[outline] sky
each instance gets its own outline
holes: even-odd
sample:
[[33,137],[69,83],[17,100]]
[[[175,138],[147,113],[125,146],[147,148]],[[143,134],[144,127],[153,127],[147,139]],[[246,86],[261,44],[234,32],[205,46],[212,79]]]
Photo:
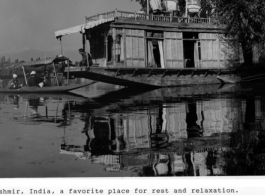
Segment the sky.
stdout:
[[[140,4],[132,0],[54,0],[0,0],[0,57],[4,55],[11,58],[12,62],[16,58],[23,60],[31,60],[27,58],[32,56],[34,59],[39,57],[44,58],[45,56],[54,57],[49,55],[60,54],[60,42],[55,38],[54,33],[56,31],[71,27],[84,23],[85,19],[85,16],[91,16],[96,14],[115,10],[134,11],[140,10]],[[77,34],[69,35],[62,38],[64,54],[68,54],[76,60],[78,57],[78,50],[82,45],[82,40],[81,36],[78,32]],[[76,50],[76,56],[74,53]]]

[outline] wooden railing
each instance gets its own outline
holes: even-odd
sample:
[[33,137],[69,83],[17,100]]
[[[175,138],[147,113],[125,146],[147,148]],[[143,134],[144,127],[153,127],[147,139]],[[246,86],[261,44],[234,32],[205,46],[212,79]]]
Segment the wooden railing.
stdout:
[[86,22],[94,21],[102,19],[106,19],[114,17],[116,17],[115,13],[117,12],[115,11],[110,11],[112,12],[108,12],[100,14],[95,15],[90,17],[86,17]]
[[106,19],[114,17],[123,18],[130,18],[138,21],[139,20],[148,20],[164,22],[184,23],[189,23],[208,24],[212,24],[216,23],[216,19],[210,18],[194,18],[180,17],[176,17],[169,13],[167,13],[164,15],[157,15],[140,13],[134,12],[136,13],[131,12],[115,10],[115,11],[108,12],[100,14],[95,15],[90,17],[86,17],[86,22],[94,21],[102,19]]

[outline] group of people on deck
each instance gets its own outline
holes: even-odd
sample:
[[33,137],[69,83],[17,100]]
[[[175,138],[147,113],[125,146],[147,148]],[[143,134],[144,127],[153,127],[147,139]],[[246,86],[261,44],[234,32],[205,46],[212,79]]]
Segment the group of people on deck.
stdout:
[[[37,77],[36,71],[31,71],[29,78],[27,80],[27,86],[32,87],[43,87],[47,86],[47,82],[46,75],[42,78],[38,76]],[[78,50],[80,51],[79,52],[82,57],[82,59],[79,63],[79,66],[92,66],[93,62],[90,53],[84,52],[86,51],[82,48]],[[18,89],[22,87],[24,85],[19,83],[17,74],[13,74],[13,75],[12,79],[8,82],[7,88],[10,89]],[[1,82],[0,85],[2,84]],[[1,88],[3,88],[2,86]]]
[[[46,82],[45,81],[45,77],[44,79],[40,77],[39,78],[36,74],[36,71],[33,71],[30,73],[30,77],[28,79],[28,86],[31,87],[44,87]],[[13,74],[13,77],[9,82],[7,86],[8,89],[18,89],[22,87],[23,85],[24,84],[19,84],[18,78],[17,74]]]

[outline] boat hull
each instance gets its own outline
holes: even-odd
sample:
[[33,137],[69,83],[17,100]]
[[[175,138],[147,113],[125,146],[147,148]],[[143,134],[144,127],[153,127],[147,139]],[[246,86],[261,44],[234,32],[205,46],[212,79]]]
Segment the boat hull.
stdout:
[[220,82],[216,77],[220,72],[223,74],[230,74],[233,72],[230,70],[222,70],[214,69],[216,70],[204,69],[156,69],[144,68],[140,69],[136,68],[94,68],[84,69],[79,67],[70,70],[70,75],[74,76],[78,78],[85,78],[117,85],[133,87],[137,86],[148,87],[170,87],[181,86],[196,85],[215,84],[219,84]]
[[61,93],[68,92],[72,90],[84,87],[92,84],[96,82],[90,82],[92,83],[80,84],[73,84],[62,86],[45,87],[39,88],[41,87],[25,87],[27,86],[17,89],[8,89],[6,88],[0,89],[0,93]]

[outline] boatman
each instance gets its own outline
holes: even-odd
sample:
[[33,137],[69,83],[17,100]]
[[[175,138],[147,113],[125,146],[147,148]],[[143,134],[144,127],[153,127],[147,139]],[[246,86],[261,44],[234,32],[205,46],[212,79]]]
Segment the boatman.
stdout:
[[36,76],[36,71],[32,71],[30,74],[30,76],[28,80],[28,83],[29,87],[42,87],[44,86],[44,82],[43,79],[39,78],[41,77]]
[[21,84],[20,86],[17,78],[17,75],[15,74],[13,74],[13,77],[9,82],[7,86],[7,88],[12,89],[17,89],[21,87]]
[[79,52],[82,57],[82,59],[79,64],[81,65],[79,66],[87,66],[87,55],[88,57],[89,66],[91,66],[93,63],[92,58],[90,54],[85,52],[84,49],[80,48],[79,51]]

